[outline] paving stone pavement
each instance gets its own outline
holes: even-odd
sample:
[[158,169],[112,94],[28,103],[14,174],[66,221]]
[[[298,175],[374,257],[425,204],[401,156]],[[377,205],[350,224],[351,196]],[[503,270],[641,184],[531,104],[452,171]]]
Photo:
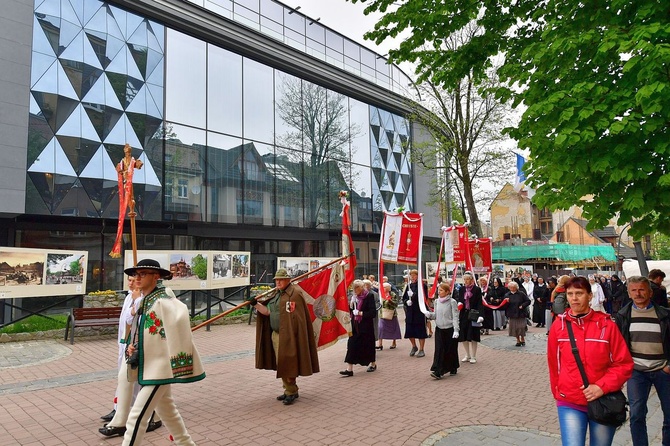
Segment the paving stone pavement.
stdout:
[[[560,441],[555,405],[548,388],[545,356],[546,336],[543,329],[530,328],[526,347],[517,348],[504,331],[482,337],[475,364],[463,363],[456,376],[437,381],[429,377],[434,345],[432,338],[426,341],[426,358],[409,357],[409,341],[400,340],[397,349],[389,350],[390,341],[385,341],[385,349],[377,354],[378,371],[366,374],[364,367],[356,366],[353,378],[341,377],[337,372],[343,368],[347,342],[343,341],[319,353],[321,373],[298,379],[301,398],[288,408],[273,398],[281,392],[281,383],[272,372],[254,369],[254,326],[240,325],[215,326],[208,332],[203,329],[195,333],[196,343],[205,363],[208,378],[198,383],[173,386],[173,394],[191,435],[198,445],[426,445],[559,445]],[[75,338],[74,346],[62,341],[35,341],[0,345],[0,437],[3,445],[40,446],[121,445],[121,438],[104,438],[96,430],[103,425],[98,417],[109,412],[116,384],[116,345],[112,336],[100,339]],[[662,414],[654,393],[650,403],[649,427],[653,445],[660,445]],[[145,436],[145,445],[171,445],[164,427]],[[632,444],[625,424],[616,434],[614,445],[621,446]]]

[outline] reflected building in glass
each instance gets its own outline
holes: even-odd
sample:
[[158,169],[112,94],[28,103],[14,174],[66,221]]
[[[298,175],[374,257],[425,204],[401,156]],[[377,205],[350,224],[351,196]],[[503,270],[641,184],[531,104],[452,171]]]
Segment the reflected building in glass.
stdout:
[[[5,19],[15,25],[0,31],[0,47],[9,58],[0,70],[0,88],[12,90],[0,100],[6,138],[0,188],[10,200],[0,206],[0,245],[89,250],[88,289],[120,289],[123,281],[122,262],[106,256],[114,240],[119,209],[116,165],[123,156],[123,145],[130,144],[133,156],[144,163],[132,179],[137,203],[138,249],[223,249],[252,251],[251,275],[267,282],[277,267],[277,256],[338,256],[340,247],[341,207],[337,191],[350,191],[354,237],[361,275],[376,271],[377,242],[384,211],[399,208],[425,213],[427,241],[424,258],[431,261],[441,222],[434,210],[427,208],[429,181],[411,164],[412,145],[427,142],[407,119],[408,107],[403,92],[412,84],[408,77],[384,58],[275,0],[203,0],[160,2],[149,0],[10,0],[17,5]],[[404,267],[389,269],[399,277]]]

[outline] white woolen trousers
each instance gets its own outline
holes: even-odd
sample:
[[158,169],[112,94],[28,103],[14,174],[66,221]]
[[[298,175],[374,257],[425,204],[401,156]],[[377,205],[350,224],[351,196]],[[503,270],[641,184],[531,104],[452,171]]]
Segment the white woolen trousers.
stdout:
[[182,418],[179,413],[171,393],[171,385],[162,385],[158,386],[143,386],[138,394],[130,411],[126,425],[126,431],[122,445],[125,446],[137,446],[141,444],[147,428],[152,412],[155,411],[160,417],[163,422],[174,439],[174,444],[180,446],[196,446],[187,431]]

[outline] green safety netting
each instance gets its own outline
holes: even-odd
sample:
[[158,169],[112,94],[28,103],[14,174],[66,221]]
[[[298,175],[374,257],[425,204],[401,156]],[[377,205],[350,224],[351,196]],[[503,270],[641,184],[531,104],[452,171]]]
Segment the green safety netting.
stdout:
[[585,260],[606,261],[614,262],[616,259],[615,249],[610,245],[582,245],[560,244],[549,244],[545,245],[504,246],[493,248],[493,262],[514,261],[523,261],[535,259],[546,259],[562,261],[581,261]]

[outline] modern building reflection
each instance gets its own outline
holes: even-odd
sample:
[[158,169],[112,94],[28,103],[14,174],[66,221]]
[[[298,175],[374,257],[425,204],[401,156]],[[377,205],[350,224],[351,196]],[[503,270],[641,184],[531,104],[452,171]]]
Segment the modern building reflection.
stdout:
[[276,267],[276,256],[338,256],[341,202],[337,199],[338,190],[350,191],[354,238],[360,257],[360,272],[372,272],[383,211],[400,208],[424,213],[429,182],[412,165],[413,134],[405,98],[399,95],[408,83],[406,76],[382,57],[308,17],[273,0],[202,0],[157,4],[149,0],[36,0],[31,18],[14,17],[33,32],[28,46],[29,76],[24,127],[16,126],[17,135],[28,128],[19,156],[27,163],[19,186],[0,180],[0,190],[20,189],[25,197],[23,213],[0,208],[0,219],[8,228],[0,234],[0,242],[15,246],[84,249],[89,251],[89,290],[122,287],[122,261],[105,257],[113,241],[119,208],[116,166],[128,142],[133,156],[145,164],[134,175],[139,249],[224,249],[252,251],[250,274],[257,276]]

